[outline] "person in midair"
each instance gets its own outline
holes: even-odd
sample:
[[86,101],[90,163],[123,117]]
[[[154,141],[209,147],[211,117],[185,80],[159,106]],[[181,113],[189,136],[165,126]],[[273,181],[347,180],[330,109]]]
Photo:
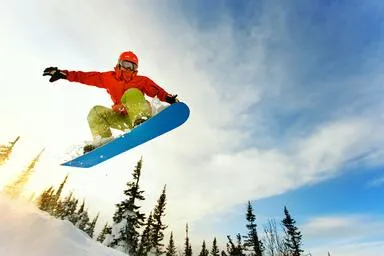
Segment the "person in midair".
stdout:
[[71,82],[75,82],[106,89],[111,97],[113,104],[111,108],[98,105],[93,107],[88,114],[88,122],[93,138],[93,142],[84,146],[84,153],[91,151],[100,146],[113,139],[111,128],[117,129],[123,131],[134,128],[144,122],[152,116],[152,109],[150,103],[145,99],[145,95],[153,98],[156,97],[161,101],[171,104],[178,102],[177,95],[170,94],[146,76],[138,75],[138,57],[131,51],[127,51],[120,54],[118,61],[113,71],[101,72],[90,72],[62,70],[55,67],[49,67],[44,69],[43,76],[50,76],[49,82],[54,82],[60,79],[65,79]]

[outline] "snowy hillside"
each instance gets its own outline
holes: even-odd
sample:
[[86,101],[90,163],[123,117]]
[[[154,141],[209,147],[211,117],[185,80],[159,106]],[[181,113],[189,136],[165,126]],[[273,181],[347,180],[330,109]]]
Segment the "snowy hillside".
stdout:
[[29,203],[11,200],[0,194],[0,255],[17,256],[39,256],[52,255],[59,256],[63,255],[78,256],[94,256],[101,255],[118,256],[127,255],[107,247],[91,239],[87,235],[76,228],[70,222],[58,220],[45,213],[40,211],[34,206]]

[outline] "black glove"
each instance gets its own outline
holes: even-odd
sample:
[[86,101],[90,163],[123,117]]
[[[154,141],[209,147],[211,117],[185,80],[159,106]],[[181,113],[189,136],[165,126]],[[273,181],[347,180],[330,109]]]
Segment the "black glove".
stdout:
[[168,95],[166,98],[166,102],[170,104],[173,104],[179,102],[178,98],[177,100],[177,95]]
[[50,77],[49,82],[53,82],[58,80],[61,79],[65,79],[67,78],[67,74],[63,71],[60,70],[56,67],[49,67],[45,69],[43,73],[43,76],[51,76],[51,79]]

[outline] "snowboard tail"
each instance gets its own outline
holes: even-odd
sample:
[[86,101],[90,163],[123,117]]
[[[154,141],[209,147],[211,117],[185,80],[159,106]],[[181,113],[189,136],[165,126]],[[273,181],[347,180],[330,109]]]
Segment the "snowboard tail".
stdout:
[[61,164],[61,165],[74,167],[87,168],[94,166],[122,153],[142,144],[170,131],[180,126],[188,119],[190,112],[188,107],[185,103],[179,102],[169,106],[137,127],[136,127],[129,132],[124,134],[94,150],[67,162]]

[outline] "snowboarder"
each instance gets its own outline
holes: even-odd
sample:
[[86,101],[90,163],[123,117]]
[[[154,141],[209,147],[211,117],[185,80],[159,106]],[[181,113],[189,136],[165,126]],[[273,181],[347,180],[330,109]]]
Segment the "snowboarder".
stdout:
[[54,82],[60,79],[65,79],[71,82],[75,82],[106,89],[111,97],[113,104],[111,108],[98,105],[93,107],[88,114],[88,122],[93,138],[93,142],[84,146],[84,153],[91,151],[113,139],[111,128],[117,129],[123,131],[131,129],[145,121],[152,116],[152,109],[150,103],[146,100],[144,95],[151,97],[157,97],[162,101],[171,104],[178,102],[177,95],[173,95],[168,93],[149,78],[145,76],[138,75],[138,58],[131,50],[120,54],[118,61],[113,71],[101,72],[89,72],[61,70],[56,67],[49,67],[44,70],[43,76],[50,76],[49,82]]

